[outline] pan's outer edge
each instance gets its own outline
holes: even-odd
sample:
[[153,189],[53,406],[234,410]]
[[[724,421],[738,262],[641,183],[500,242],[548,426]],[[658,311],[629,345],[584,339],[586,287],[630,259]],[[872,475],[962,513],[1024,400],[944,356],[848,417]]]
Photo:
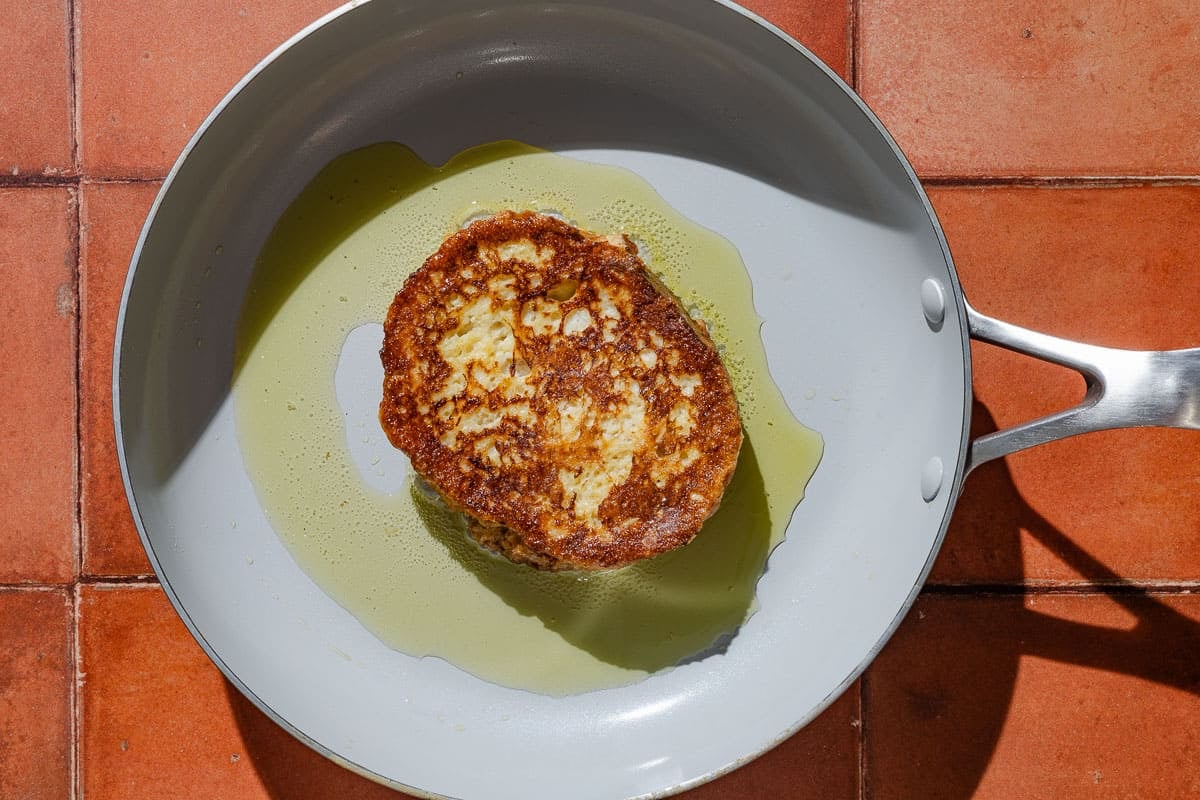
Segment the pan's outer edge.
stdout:
[[[965,299],[948,244],[938,218],[912,166],[884,125],[850,86],[810,50],[775,25],[730,0],[706,0],[729,9],[769,31],[809,61],[835,83],[888,144],[925,209],[942,252],[948,272],[961,341],[964,384],[962,431],[952,480],[947,488],[951,494],[929,556],[908,595],[875,645],[845,679],[818,704],[759,751],[751,753],[696,778],[626,800],[647,800],[668,797],[713,780],[750,762],[785,741],[823,712],[855,682],[883,649],[913,605],[926,580],[943,543],[965,475],[964,470],[970,432],[972,369]],[[140,539],[163,590],[194,639],[223,675],[250,701],[269,718],[314,751],[357,774],[397,790],[425,798],[458,800],[450,796],[438,794],[399,782],[354,763],[307,736],[256,695],[221,659],[193,622],[163,571],[144,526],[130,475],[125,451],[120,398],[121,356],[128,305],[143,247],[161,204],[189,155],[210,127],[241,90],[291,47],[332,21],[373,0],[353,0],[315,20],[274,49],[239,80],[205,118],[185,146],[158,190],[135,246],[121,297],[114,341],[112,385],[113,418],[118,460],[124,489]]]
[[164,180],[150,208],[134,249],[120,302],[114,342],[112,388],[113,419],[119,466],[126,495],[139,536],[154,571],[168,599],[190,633],[208,657],[232,685],[269,718],[306,746],[343,767],[368,779],[406,793],[432,800],[460,800],[449,796],[437,794],[393,780],[346,759],[308,736],[256,695],[220,657],[193,622],[162,569],[141,517],[126,458],[120,398],[121,354],[129,300],[146,239],[163,201],[188,157],[216,119],[243,89],[287,50],[330,22],[372,0],[350,0],[346,4],[318,18],[282,43],[245,74],[216,105],[192,135]]

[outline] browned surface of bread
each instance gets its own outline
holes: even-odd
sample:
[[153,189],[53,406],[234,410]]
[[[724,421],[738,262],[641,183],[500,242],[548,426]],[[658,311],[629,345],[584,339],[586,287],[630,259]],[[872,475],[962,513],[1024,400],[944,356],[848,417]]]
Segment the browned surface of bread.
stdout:
[[483,546],[536,568],[593,570],[617,567],[687,544],[718,506],[735,467],[743,433],[730,379],[702,323],[696,322],[648,272],[628,238],[593,236],[551,216],[506,211],[456,231],[405,283],[388,310],[381,356],[386,375],[379,419],[391,442],[409,456],[414,468],[452,507],[468,514],[471,533]]

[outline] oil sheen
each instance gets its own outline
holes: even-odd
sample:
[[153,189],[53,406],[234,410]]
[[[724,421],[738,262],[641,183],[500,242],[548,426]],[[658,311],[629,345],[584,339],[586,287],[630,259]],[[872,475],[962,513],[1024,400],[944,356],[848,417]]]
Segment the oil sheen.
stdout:
[[[485,681],[552,695],[571,694],[628,684],[709,650],[736,631],[755,610],[755,587],[772,548],[779,543],[821,455],[821,439],[795,419],[769,374],[748,273],[729,241],[677,214],[641,177],[621,168],[592,164],[510,141],[467,150],[441,167],[431,167],[404,146],[387,142],[342,155],[320,172],[285,211],[259,256],[239,325],[234,385],[237,426],[245,464],[273,527],[300,566],[332,597],[386,644],[409,655],[440,657]],[[720,508],[689,546],[626,568],[598,574],[541,573],[484,552],[469,539],[462,517],[448,511],[417,479],[390,495],[369,487],[351,461],[344,418],[336,397],[334,377],[342,345],[353,328],[382,321],[403,280],[468,219],[505,209],[551,212],[588,231],[628,234],[645,261],[693,312],[706,319],[733,380],[746,434],[737,469]]]

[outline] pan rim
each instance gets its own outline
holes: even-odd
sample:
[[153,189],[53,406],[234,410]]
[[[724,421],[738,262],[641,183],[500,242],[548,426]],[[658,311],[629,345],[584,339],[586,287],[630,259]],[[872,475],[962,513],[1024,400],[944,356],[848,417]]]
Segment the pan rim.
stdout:
[[[853,88],[809,49],[774,24],[731,0],[706,0],[751,21],[778,38],[827,77],[885,141],[923,206],[943,257],[958,322],[964,383],[960,441],[952,477],[943,486],[949,497],[926,560],[895,615],[860,662],[822,700],[760,748],[701,775],[626,800],[667,797],[711,781],[750,762],[782,743],[819,716],[865,672],[894,634],[921,592],[942,546],[965,476],[972,406],[972,366],[966,302],[946,237],[933,207],[913,167],[890,133]],[[266,716],[312,750],[356,774],[395,789],[424,798],[457,798],[403,783],[353,762],[306,734],[258,696],[221,658],[192,619],[175,591],[156,554],[140,510],[127,459],[121,411],[122,352],[129,301],[146,240],[178,174],[199,142],[232,102],[255,79],[286,52],[328,24],[374,0],[353,0],[319,17],[285,40],[243,75],[206,116],[181,151],[156,193],[132,253],[120,300],[113,345],[112,408],[117,457],[126,496],[137,532],[158,582],[189,633],[220,672],[234,687]]]

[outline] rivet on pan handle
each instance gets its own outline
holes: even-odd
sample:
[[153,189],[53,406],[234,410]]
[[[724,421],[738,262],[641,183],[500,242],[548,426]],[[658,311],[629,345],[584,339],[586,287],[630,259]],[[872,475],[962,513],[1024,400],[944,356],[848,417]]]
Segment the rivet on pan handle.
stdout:
[[967,314],[971,337],[1076,370],[1084,376],[1087,388],[1083,401],[1075,407],[980,437],[971,444],[966,471],[983,463],[1040,444],[1088,432],[1125,427],[1170,427],[1200,430],[1200,348],[1166,351],[1132,351],[1084,344],[1036,332],[983,315],[968,305]]

